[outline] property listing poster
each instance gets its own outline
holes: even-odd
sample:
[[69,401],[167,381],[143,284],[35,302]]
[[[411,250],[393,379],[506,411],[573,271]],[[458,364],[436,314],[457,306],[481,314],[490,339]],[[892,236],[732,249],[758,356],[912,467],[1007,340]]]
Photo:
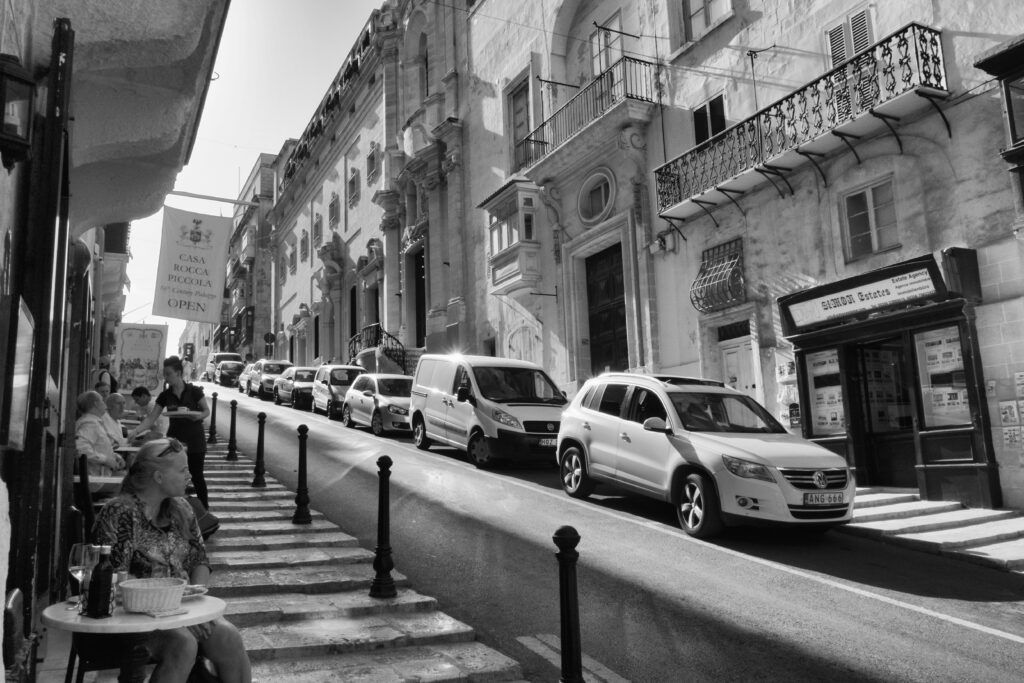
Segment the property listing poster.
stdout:
[[925,425],[931,427],[970,423],[970,405],[966,383],[959,331],[955,326],[915,334]]
[[824,351],[806,354],[806,360],[810,385],[813,432],[820,435],[841,433],[845,431],[845,414],[839,370],[838,352],[835,348]]

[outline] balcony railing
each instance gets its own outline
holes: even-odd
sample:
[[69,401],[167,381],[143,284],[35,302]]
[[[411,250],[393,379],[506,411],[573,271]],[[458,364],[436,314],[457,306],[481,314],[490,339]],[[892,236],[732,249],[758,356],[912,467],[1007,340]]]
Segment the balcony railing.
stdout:
[[570,100],[515,146],[515,171],[535,164],[623,99],[632,99],[647,102],[655,102],[654,64],[630,57],[623,57],[583,88]]
[[349,357],[353,362],[360,351],[369,348],[379,347],[384,355],[400,367],[405,368],[406,354],[404,345],[395,337],[382,327],[381,323],[374,323],[364,327],[349,339],[348,346]]
[[770,162],[788,151],[799,151],[802,146],[912,90],[932,89],[945,92],[946,84],[940,31],[915,23],[911,23],[812,82],[656,169],[659,212],[664,212],[675,205],[713,189],[742,172]]

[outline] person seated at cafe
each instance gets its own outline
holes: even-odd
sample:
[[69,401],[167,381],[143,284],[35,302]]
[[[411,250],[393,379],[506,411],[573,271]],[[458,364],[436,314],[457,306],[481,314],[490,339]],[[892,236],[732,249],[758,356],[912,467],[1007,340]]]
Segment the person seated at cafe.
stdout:
[[77,405],[80,416],[75,422],[75,443],[78,454],[86,456],[89,476],[111,476],[114,472],[124,468],[124,461],[115,451],[103,418],[107,412],[106,403],[97,391],[87,391],[78,396]]
[[[137,418],[140,422],[147,418],[153,407],[153,397],[149,390],[144,386],[136,386],[131,393],[132,399],[136,406],[136,412]],[[161,414],[156,420],[148,431],[137,435],[136,440],[142,442],[158,438],[162,438],[166,435],[169,424],[169,419],[165,416]]]
[[111,386],[108,382],[99,381],[94,386],[94,390],[101,395],[104,400],[111,394]]
[[110,437],[114,448],[116,450],[127,445],[128,441],[125,435],[125,431],[120,421],[124,417],[126,400],[124,396],[119,393],[113,393],[106,397],[105,401],[107,410],[102,419]]
[[[111,560],[116,571],[126,571],[134,578],[147,578],[158,575],[182,578],[192,584],[207,584],[211,571],[199,526],[192,509],[184,497],[190,478],[187,455],[181,443],[172,438],[149,441],[141,447],[123,482],[120,494],[108,501],[98,513],[94,528],[96,543],[112,545]],[[206,623],[179,629],[153,631],[146,646],[157,663],[150,681],[187,681],[199,653],[215,665],[218,678],[225,683],[251,683],[251,665],[238,629],[223,617]]]

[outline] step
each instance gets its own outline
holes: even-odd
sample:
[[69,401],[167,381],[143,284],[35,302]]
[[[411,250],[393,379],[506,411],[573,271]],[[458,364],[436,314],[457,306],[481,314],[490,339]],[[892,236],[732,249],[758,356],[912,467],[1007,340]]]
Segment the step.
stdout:
[[207,551],[248,550],[271,551],[276,553],[288,549],[308,547],[358,547],[358,539],[340,531],[321,531],[317,533],[283,533],[239,534],[232,536],[223,536],[219,532],[206,542]]
[[962,509],[961,503],[954,501],[914,501],[881,506],[859,510],[854,510],[852,523],[872,522],[880,520],[904,518]]
[[225,615],[233,624],[239,627],[283,621],[315,620],[396,612],[417,612],[436,611],[438,607],[436,599],[418,593],[408,588],[401,587],[394,598],[371,598],[367,590],[357,590],[313,595],[291,592],[257,596],[228,597]]
[[476,635],[471,627],[441,612],[426,612],[384,614],[290,622],[276,622],[268,625],[248,626],[239,629],[250,659],[254,662],[286,658],[295,659],[354,652],[378,650],[439,643],[473,642]]
[[866,508],[898,503],[919,501],[921,497],[916,493],[895,493],[885,492],[863,493],[858,490],[855,495],[854,508],[857,509]]
[[253,680],[281,683],[336,683],[341,680],[350,683],[408,683],[412,681],[429,681],[433,683],[460,682],[503,682],[520,680],[522,676],[521,667],[517,662],[478,642],[442,643],[369,652],[352,652],[329,657],[315,657],[296,660],[282,659],[255,662],[253,668]]
[[372,563],[374,556],[373,552],[360,547],[328,547],[318,548],[304,547],[284,549],[271,553],[261,549],[220,550],[211,548],[208,555],[213,571],[221,571],[233,569],[264,569],[339,564]]
[[232,497],[210,498],[216,504],[218,516],[223,512],[255,510],[282,510],[295,511],[294,494],[289,496],[278,496],[263,498],[253,498],[239,499]]
[[1024,537],[1010,540],[977,546],[968,547],[956,550],[951,553],[959,557],[978,563],[996,567],[1009,571],[1024,571]]
[[[239,477],[231,480],[221,479],[223,480],[211,479],[207,479],[207,487],[209,492],[224,492],[228,493],[240,490],[257,490],[250,485],[252,481],[251,477]],[[267,491],[271,492],[287,490],[283,485],[275,482],[267,482],[267,485],[258,489],[260,491]]]
[[[360,563],[278,569],[254,569],[250,570],[234,569],[212,573],[209,583],[210,594],[221,598],[246,595],[253,596],[279,593],[283,587],[292,592],[311,594],[328,593],[353,590],[368,591],[375,574],[370,563]],[[397,585],[409,586],[408,578],[394,570],[391,575]]]
[[887,536],[955,528],[1018,516],[1019,512],[1012,510],[997,510],[972,508],[963,509],[904,518],[886,519],[870,522],[855,522],[845,526],[853,532],[859,532],[866,536]]
[[[293,502],[290,506],[275,507],[271,509],[261,509],[255,504],[251,505],[248,510],[228,509],[218,504],[216,514],[222,525],[226,522],[235,522],[285,520],[290,521],[295,511],[296,506]],[[315,510],[310,510],[311,519],[323,519],[323,514]]]
[[[241,522],[229,521],[221,525],[215,536],[221,538],[242,536],[249,537],[265,534],[307,534],[314,535],[318,533],[338,531],[338,527],[330,522],[314,518],[310,524],[292,524],[288,519],[274,520],[267,520],[255,522]],[[216,514],[216,504],[211,505]]]
[[212,502],[227,501],[248,501],[271,500],[290,500],[294,502],[295,493],[281,487],[275,487],[274,489],[262,488],[255,488],[247,486],[232,490],[216,491],[210,491],[209,497]]
[[975,547],[1024,537],[1024,517],[1017,516],[1012,518],[959,528],[918,533],[904,534],[899,536],[900,541],[914,547],[935,552]]

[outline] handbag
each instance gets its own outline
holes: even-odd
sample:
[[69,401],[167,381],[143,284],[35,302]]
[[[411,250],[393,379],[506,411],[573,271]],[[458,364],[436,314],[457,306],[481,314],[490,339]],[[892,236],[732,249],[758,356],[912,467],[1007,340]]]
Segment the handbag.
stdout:
[[219,519],[204,506],[195,496],[190,495],[185,497],[192,508],[198,523],[203,540],[205,541],[219,529],[220,523]]

